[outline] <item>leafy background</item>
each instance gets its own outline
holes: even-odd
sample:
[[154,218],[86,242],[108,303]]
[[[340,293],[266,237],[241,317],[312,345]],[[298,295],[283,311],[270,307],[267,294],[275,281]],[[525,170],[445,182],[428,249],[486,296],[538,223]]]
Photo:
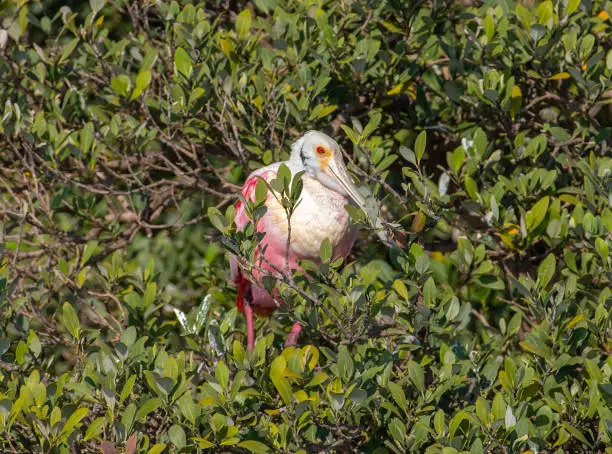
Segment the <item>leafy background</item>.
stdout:
[[[186,2],[92,0],[85,2],[2,0],[0,4],[0,239],[2,254],[0,273],[0,444],[2,452],[286,452],[469,453],[492,452],[611,452],[612,420],[611,230],[612,3],[608,1],[368,1],[278,0]],[[307,129],[325,130],[343,144],[352,173],[378,200],[382,215],[392,224],[397,247],[387,248],[366,227],[346,263],[325,261],[309,286],[303,278],[277,283],[286,304],[271,318],[258,318],[256,351],[245,353],[244,318],[236,312],[225,250],[239,251],[247,261],[255,239],[232,228],[232,207],[242,182],[252,169],[286,157],[291,142]],[[295,319],[306,325],[298,348],[283,349],[284,337]]]

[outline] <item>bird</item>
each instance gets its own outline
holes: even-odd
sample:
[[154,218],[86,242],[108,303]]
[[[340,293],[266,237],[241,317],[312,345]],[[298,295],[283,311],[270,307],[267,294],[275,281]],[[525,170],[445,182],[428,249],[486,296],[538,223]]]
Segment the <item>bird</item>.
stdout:
[[[319,131],[308,131],[292,144],[289,160],[274,163],[256,170],[248,176],[241,190],[243,200],[254,201],[257,182],[262,179],[268,183],[275,179],[280,166],[284,163],[294,176],[302,171],[303,186],[300,197],[288,224],[286,212],[269,188],[264,204],[267,209],[262,218],[257,221],[255,230],[264,234],[254,256],[255,265],[248,274],[241,266],[236,256],[230,256],[231,277],[237,290],[236,303],[238,310],[245,314],[247,329],[247,344],[249,352],[254,349],[254,336],[253,315],[270,315],[281,303],[276,296],[265,289],[262,278],[269,272],[291,272],[299,268],[299,260],[308,260],[320,265],[320,245],[327,239],[332,247],[332,258],[347,257],[353,246],[359,230],[344,207],[349,204],[365,210],[365,200],[350,177],[339,144],[329,136]],[[242,199],[236,202],[235,222],[237,231],[243,231],[250,221]],[[302,326],[296,321],[287,337],[285,346],[295,346]]]

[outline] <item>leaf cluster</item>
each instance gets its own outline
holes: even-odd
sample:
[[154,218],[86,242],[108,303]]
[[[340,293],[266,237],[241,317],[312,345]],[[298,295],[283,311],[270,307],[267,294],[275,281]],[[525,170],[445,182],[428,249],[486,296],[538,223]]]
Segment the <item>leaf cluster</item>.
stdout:
[[[609,151],[612,134],[612,2],[599,0],[385,2],[292,0],[212,1],[26,1],[0,2],[0,452],[144,453],[213,452],[373,452],[378,453],[609,452],[612,438],[612,285],[612,159]],[[293,278],[271,280],[284,304],[271,318],[257,318],[255,351],[245,351],[244,318],[237,310],[225,249],[250,263],[263,234],[250,227],[235,231],[236,204],[241,202],[254,224],[265,214],[265,198],[276,197],[290,218],[302,195],[304,177],[282,166],[275,181],[257,183],[254,200],[241,199],[240,188],[251,171],[288,157],[291,143],[310,128],[327,132],[341,143],[348,166],[368,200],[365,211],[347,208],[363,231],[350,257],[337,259],[328,240],[320,246],[321,264],[307,263]],[[368,219],[383,216],[392,244],[377,242]],[[298,347],[283,348],[284,337],[296,320],[304,326]]]

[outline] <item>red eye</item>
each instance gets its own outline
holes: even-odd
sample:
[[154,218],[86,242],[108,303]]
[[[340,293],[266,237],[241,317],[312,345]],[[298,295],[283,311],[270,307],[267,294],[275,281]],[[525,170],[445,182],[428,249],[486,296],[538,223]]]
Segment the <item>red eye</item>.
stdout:
[[324,147],[322,146],[317,146],[316,151],[317,154],[322,156],[326,154],[326,151]]

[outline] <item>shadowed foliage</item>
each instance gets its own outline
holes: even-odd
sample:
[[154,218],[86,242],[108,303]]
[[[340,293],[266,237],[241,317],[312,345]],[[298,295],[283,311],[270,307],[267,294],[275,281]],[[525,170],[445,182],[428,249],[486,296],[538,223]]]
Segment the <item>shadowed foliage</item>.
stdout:
[[[612,318],[612,156],[612,2],[596,0],[512,1],[218,0],[201,2],[148,0],[0,1],[0,451],[57,453],[300,452],[374,453],[609,452],[612,435]],[[348,208],[363,230],[349,258],[335,261],[324,242],[321,267],[303,264],[312,278],[269,276],[285,303],[271,318],[258,318],[255,352],[245,352],[244,318],[235,307],[226,252],[237,254],[248,271],[258,238],[251,227],[238,233],[233,222],[240,188],[250,171],[287,157],[292,142],[310,128],[326,132],[342,144],[349,169],[369,199],[368,215],[382,215],[394,245],[381,244],[362,211]],[[304,326],[298,348],[283,348],[283,340],[295,320]],[[288,207],[296,202],[295,192],[278,185]]]

